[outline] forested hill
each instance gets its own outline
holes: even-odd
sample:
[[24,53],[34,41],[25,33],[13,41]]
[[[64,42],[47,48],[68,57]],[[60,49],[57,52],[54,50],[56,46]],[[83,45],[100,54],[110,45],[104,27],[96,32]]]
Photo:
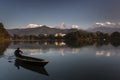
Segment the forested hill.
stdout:
[[4,27],[2,23],[0,23],[0,41],[9,41],[10,40],[10,36],[6,29]]
[[44,25],[39,27],[34,28],[30,28],[20,29],[9,29],[7,30],[11,36],[14,36],[15,34],[20,36],[29,35],[36,35],[45,34],[52,35],[58,33],[66,34],[69,33],[78,31],[78,29],[63,29],[51,28],[47,26]]

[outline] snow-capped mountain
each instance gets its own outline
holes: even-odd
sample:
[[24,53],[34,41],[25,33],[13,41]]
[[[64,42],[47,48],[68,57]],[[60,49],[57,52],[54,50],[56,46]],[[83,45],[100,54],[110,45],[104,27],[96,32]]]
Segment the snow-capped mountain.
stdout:
[[99,31],[105,33],[112,33],[118,31],[116,32],[120,32],[120,23],[106,22],[102,23],[98,22],[96,23],[91,27],[86,30],[90,32],[95,32]]
[[24,35],[33,35],[46,34],[51,35],[49,34],[54,34],[58,33],[67,34],[68,33],[77,31],[77,29],[64,29],[52,28],[44,25],[42,26],[38,25],[40,26],[36,25],[31,25],[26,28],[14,29],[7,29],[7,30],[12,37],[15,33],[16,34],[21,36]]
[[79,29],[79,27],[80,26],[76,25],[67,26],[64,22],[62,23],[58,26],[57,26],[54,28],[61,29]]
[[[62,23],[58,26],[54,27],[56,28],[59,29],[79,29],[79,27],[80,26],[76,25],[67,26],[64,22]],[[35,28],[44,26],[45,25],[33,24],[29,24],[25,26],[18,29],[24,29],[31,28]],[[53,26],[48,26],[51,28],[53,28]]]
[[27,28],[34,28],[43,26],[44,25],[33,24],[29,24],[27,25],[21,28],[24,28],[22,29]]

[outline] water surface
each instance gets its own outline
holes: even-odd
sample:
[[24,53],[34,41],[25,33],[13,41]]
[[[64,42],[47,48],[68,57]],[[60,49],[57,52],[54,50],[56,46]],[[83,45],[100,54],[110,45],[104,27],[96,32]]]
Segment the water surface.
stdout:
[[[78,47],[73,47],[69,45],[64,42],[13,42],[8,45],[1,47],[0,48],[0,80],[120,80],[120,46],[117,46],[117,47],[110,44],[104,45],[99,46],[95,44],[91,45],[87,45]],[[29,56],[35,57],[37,58],[41,58],[49,60],[49,63],[43,68],[37,68],[37,67],[33,65],[30,68],[30,65],[20,64],[16,60],[14,56],[13,57],[14,50],[19,46],[24,53],[24,55]]]

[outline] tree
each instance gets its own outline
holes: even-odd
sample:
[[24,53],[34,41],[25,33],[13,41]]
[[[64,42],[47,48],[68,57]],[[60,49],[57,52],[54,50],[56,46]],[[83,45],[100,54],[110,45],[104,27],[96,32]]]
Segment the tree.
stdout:
[[0,41],[3,41],[10,40],[10,36],[7,31],[4,27],[2,23],[0,23]]
[[111,44],[115,46],[116,46],[120,45],[120,33],[118,32],[113,32],[111,35]]

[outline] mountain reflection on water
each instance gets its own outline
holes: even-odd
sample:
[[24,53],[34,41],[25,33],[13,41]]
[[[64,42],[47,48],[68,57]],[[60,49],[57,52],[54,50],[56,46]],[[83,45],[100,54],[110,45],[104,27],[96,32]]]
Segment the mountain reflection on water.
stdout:
[[80,50],[80,48],[88,47],[92,49],[94,49],[95,52],[94,52],[96,56],[110,56],[119,55],[119,50],[120,46],[118,44],[117,46],[110,43],[106,43],[108,44],[99,42],[97,43],[91,43],[87,42],[89,43],[79,42],[78,43],[76,42],[72,43],[68,42],[60,41],[62,42],[53,41],[49,42],[43,41],[37,41],[23,42],[15,41],[17,42],[12,42],[10,46],[9,45],[9,49],[17,49],[15,48],[19,47],[27,54],[34,55],[40,53],[38,54],[43,54],[56,50],[60,53],[60,55],[64,56],[66,54],[70,52],[74,54],[79,54]]
[[[61,41],[63,42],[55,41],[57,42],[52,41],[48,42],[44,41],[32,41],[30,42],[13,42],[9,45],[5,45],[1,47],[0,63],[1,63],[0,68],[1,73],[0,74],[0,80],[91,80],[120,80],[119,73],[120,75],[120,47],[119,45],[115,43],[115,45],[110,43],[104,42],[106,43],[99,42],[93,43],[95,42],[67,42]],[[6,60],[10,56],[14,55],[14,52],[17,47],[20,47],[21,49],[24,53],[24,55],[29,56],[46,59],[47,60],[49,61],[49,65],[48,63],[45,67],[40,67],[33,65],[25,64],[20,62],[13,57],[12,59],[11,57],[11,63],[7,62],[10,60]],[[6,57],[8,57],[7,58],[3,58]],[[48,75],[49,73],[49,77]]]
[[[82,42],[73,42],[75,43],[71,42],[57,41],[48,41],[50,42],[42,41],[26,41],[18,42],[20,41],[15,41],[11,43],[0,43],[1,47],[0,45],[0,56],[2,56],[4,52],[7,48],[10,49],[17,49],[15,48],[19,47],[27,54],[33,55],[35,54],[39,54],[37,53],[41,54],[50,52],[54,50],[57,50],[60,54],[60,55],[64,56],[65,54],[70,52],[74,54],[78,54],[80,52],[80,48],[86,47],[90,47],[90,48],[94,49],[94,50],[96,54],[94,55],[99,56],[108,56],[119,55],[119,47],[120,47],[118,44],[116,47],[117,42],[114,46],[113,42],[112,44],[110,43],[106,43],[108,42],[104,43],[100,42],[96,43],[92,43],[86,42],[88,43]],[[69,52],[68,50],[69,48]]]

